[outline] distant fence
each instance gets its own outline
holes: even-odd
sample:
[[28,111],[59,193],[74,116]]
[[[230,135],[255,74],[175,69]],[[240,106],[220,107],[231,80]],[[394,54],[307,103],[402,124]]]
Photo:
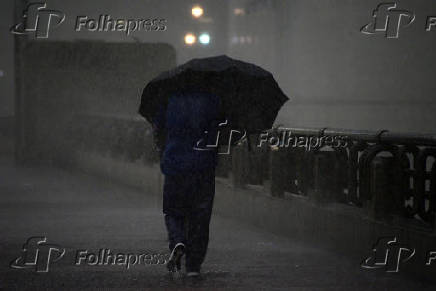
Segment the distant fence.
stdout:
[[[231,178],[234,187],[244,187],[248,185],[261,185],[272,196],[286,199],[290,193],[300,196],[306,196],[316,203],[343,203],[355,207],[365,207],[373,218],[387,221],[398,218],[416,225],[425,230],[432,231],[435,225],[436,197],[436,136],[428,135],[393,133],[385,130],[379,131],[355,131],[342,129],[288,128],[295,137],[328,137],[341,136],[346,137],[346,146],[339,147],[325,146],[309,150],[302,147],[271,146],[265,143],[260,143],[261,135],[250,137],[251,150],[244,144],[233,147],[230,155],[219,155],[218,176]],[[115,117],[110,115],[89,115],[83,114],[75,117],[69,132],[71,147],[75,150],[97,152],[130,162],[139,160],[146,164],[158,163],[158,156],[153,147],[151,128],[142,118]],[[273,133],[278,136],[286,129],[279,128]]]
[[[295,137],[346,136],[347,147],[337,147],[325,146],[308,151],[304,148],[287,147],[263,148],[252,147],[254,151],[248,154],[246,147],[234,150],[232,160],[243,164],[235,165],[234,161],[231,168],[237,185],[252,184],[264,184],[269,180],[269,191],[272,196],[283,197],[286,192],[308,196],[316,202],[338,202],[367,208],[371,217],[387,219],[395,217],[414,219],[421,222],[420,226],[430,229],[434,228],[436,204],[436,135],[392,133],[386,130],[377,131],[357,131],[340,129],[288,128]],[[279,128],[278,135],[285,130]]]

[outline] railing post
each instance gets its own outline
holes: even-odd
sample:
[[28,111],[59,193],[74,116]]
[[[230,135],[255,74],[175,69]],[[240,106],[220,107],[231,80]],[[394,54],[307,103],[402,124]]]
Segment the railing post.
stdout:
[[246,146],[247,145],[244,144],[233,147],[232,152],[232,182],[234,187],[243,187],[247,184],[248,164],[248,158],[246,150]]
[[297,194],[301,194],[307,196],[310,188],[313,181],[313,170],[312,172],[313,164],[313,160],[311,157],[311,153],[307,152],[306,150],[297,148],[298,149],[293,149],[294,155],[294,161],[296,165],[296,171],[295,175],[297,182],[297,186],[296,188],[298,192]]
[[309,192],[309,196],[313,201],[317,203],[334,202],[338,202],[340,193],[341,195],[338,185],[338,163],[336,160],[336,153],[333,151],[319,151],[314,156],[314,162],[313,166],[314,182],[313,188]]
[[249,184],[258,185],[262,185],[264,176],[263,175],[263,153],[262,149],[256,146],[256,138],[252,136],[251,143],[251,150],[248,154],[248,182]]
[[368,201],[367,206],[370,216],[375,219],[386,218],[391,212],[393,208],[394,200],[392,189],[393,179],[392,175],[393,171],[393,167],[394,157],[376,157],[371,164],[370,187],[370,195],[371,199]]
[[280,198],[284,197],[285,186],[286,180],[286,173],[285,169],[286,165],[285,153],[286,155],[285,149],[279,148],[272,148],[270,152],[270,192],[271,196],[276,197],[280,197]]
[[288,148],[286,151],[286,163],[285,168],[286,166],[286,178],[287,182],[285,185],[285,191],[287,191],[291,193],[298,194],[298,188],[296,184],[297,176],[298,169],[296,163],[296,152],[293,150]]

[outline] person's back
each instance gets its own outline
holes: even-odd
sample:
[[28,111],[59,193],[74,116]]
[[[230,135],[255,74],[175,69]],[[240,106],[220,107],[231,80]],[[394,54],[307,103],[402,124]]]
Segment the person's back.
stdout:
[[[164,174],[169,174],[189,173],[201,171],[216,166],[216,148],[209,148],[197,149],[197,143],[203,138],[216,136],[217,122],[219,107],[219,100],[217,96],[198,93],[192,93],[190,94],[181,94],[172,96],[169,100],[166,112],[166,120],[165,127],[167,131],[166,143],[161,163],[161,167]],[[205,141],[202,146],[206,143],[210,141]],[[205,136],[205,131],[209,132]]]
[[[163,199],[163,211],[165,215],[165,221],[168,231],[169,247],[172,252],[167,268],[171,271],[175,271],[176,267],[180,270],[180,258],[186,251],[186,269],[189,274],[198,274],[206,254],[209,235],[209,226],[215,189],[215,170],[217,153],[216,148],[207,148],[204,144],[214,144],[213,138],[216,137],[220,104],[217,96],[199,93],[173,95],[169,100],[166,110],[162,109],[155,121],[156,129],[162,130],[164,125],[166,135],[161,162],[161,169],[165,176]],[[209,134],[205,135],[206,130]]]

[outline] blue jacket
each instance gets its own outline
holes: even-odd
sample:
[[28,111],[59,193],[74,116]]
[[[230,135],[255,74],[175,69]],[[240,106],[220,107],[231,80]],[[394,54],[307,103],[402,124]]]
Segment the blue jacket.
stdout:
[[155,130],[166,130],[166,137],[160,164],[161,170],[165,175],[171,175],[201,171],[214,168],[216,166],[217,154],[217,149],[212,147],[206,147],[207,144],[211,145],[215,143],[219,118],[220,101],[218,96],[202,93],[196,93],[184,94],[180,93],[170,97],[168,103],[166,110],[162,107],[153,120]]

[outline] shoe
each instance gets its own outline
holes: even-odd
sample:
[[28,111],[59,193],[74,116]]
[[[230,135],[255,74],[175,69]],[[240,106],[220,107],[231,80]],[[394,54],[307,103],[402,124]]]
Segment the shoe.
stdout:
[[181,259],[185,252],[185,245],[182,243],[177,243],[171,253],[169,259],[167,263],[167,267],[168,271],[173,272],[181,270]]

